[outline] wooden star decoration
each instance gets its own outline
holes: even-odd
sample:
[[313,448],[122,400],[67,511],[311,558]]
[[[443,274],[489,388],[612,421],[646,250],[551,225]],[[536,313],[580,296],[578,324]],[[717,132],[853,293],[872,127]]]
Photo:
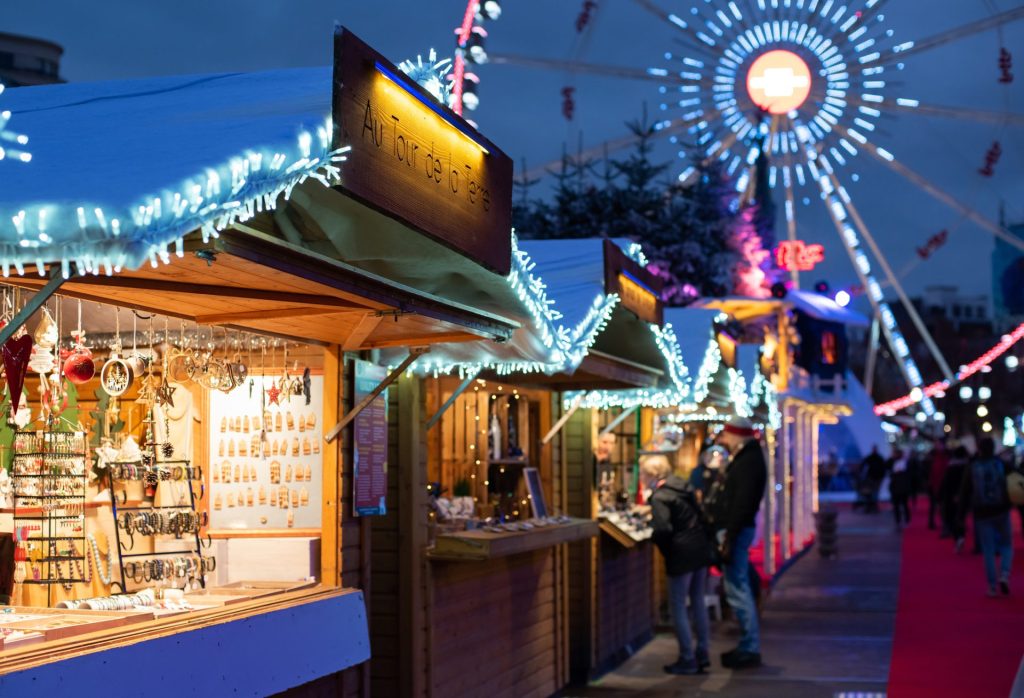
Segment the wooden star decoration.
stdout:
[[279,399],[281,392],[277,385],[272,383],[266,391],[267,396],[270,404],[279,404]]
[[157,404],[173,408],[175,406],[173,397],[174,393],[178,388],[164,381],[156,392],[155,400]]

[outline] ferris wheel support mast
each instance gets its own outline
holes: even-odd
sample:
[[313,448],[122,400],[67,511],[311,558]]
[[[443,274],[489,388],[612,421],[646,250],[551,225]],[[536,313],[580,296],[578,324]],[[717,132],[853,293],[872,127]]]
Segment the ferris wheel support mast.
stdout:
[[[825,207],[850,258],[853,267],[866,291],[876,316],[880,318],[882,332],[897,361],[898,366],[910,390],[923,391],[923,380],[904,338],[900,334],[890,307],[881,294],[880,286],[871,273],[870,263],[859,246],[857,234],[849,224],[844,222],[849,216],[847,209],[837,190],[832,185],[827,175],[819,170],[819,163],[831,168],[830,164],[824,162],[810,142],[806,128],[797,124],[796,131],[799,140],[807,155],[809,167],[812,167],[812,177],[817,183],[825,202]],[[934,415],[935,409],[931,399],[922,396],[921,405],[927,415]]]
[[831,167],[827,166],[827,172],[833,187],[839,194],[851,219],[872,252],[911,320],[936,362],[945,379],[952,382],[955,376],[945,359],[896,275],[875,241],[874,237],[864,222],[846,189],[842,186]]
[[[863,148],[879,162],[888,168],[907,179],[930,195],[971,220],[979,226],[1018,249],[1024,251],[1024,241],[1000,225],[992,221],[976,210],[964,204],[951,195],[944,191],[924,177],[897,160],[890,153],[881,150],[868,141],[861,144]],[[836,126],[837,130],[845,136],[850,134],[843,126]]]

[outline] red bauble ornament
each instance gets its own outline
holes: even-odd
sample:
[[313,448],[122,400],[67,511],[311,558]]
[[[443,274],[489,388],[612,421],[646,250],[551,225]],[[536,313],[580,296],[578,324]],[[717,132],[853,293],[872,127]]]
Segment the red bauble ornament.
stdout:
[[86,348],[82,347],[77,349],[66,358],[63,365],[63,372],[70,382],[76,385],[81,385],[86,383],[94,377],[96,372],[95,364],[92,358],[91,352]]

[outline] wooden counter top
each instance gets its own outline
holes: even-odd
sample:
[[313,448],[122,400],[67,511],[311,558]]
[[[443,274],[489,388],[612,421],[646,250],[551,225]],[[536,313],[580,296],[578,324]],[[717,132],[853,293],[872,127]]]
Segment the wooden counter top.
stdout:
[[635,538],[611,521],[602,517],[599,520],[599,527],[601,531],[623,546],[630,549],[646,543],[650,542],[650,537],[639,539]]
[[500,533],[480,530],[465,531],[454,534],[438,535],[435,547],[427,552],[428,559],[443,561],[482,561],[540,549],[597,536],[599,532],[598,523],[592,520],[573,519],[567,523],[550,525],[526,531],[504,532]]

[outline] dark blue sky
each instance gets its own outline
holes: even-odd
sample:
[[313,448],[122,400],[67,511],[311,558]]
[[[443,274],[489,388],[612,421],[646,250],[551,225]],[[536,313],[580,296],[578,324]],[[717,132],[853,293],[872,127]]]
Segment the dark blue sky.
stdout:
[[[465,0],[395,0],[391,3],[312,0],[184,0],[156,3],[120,0],[91,3],[56,0],[45,3],[17,3],[5,8],[2,30],[49,38],[66,46],[63,75],[75,81],[329,64],[333,23],[343,23],[395,61],[435,48],[449,53]],[[660,100],[654,83],[570,75],[492,64],[482,68],[481,108],[471,115],[489,137],[514,157],[518,168],[524,157],[530,168],[558,157],[564,142],[589,146],[624,135],[623,122],[638,117],[645,102],[653,112]],[[970,293],[989,293],[991,236],[862,155],[843,171],[850,192],[893,266],[905,272],[904,282],[912,292],[934,283],[955,284]],[[1012,221],[1024,221],[1024,127],[1005,127],[910,114],[884,120],[874,140],[966,203],[995,219],[1001,199]],[[932,104],[1024,113],[1024,21],[1004,30],[1003,42],[1017,53],[1017,82],[1008,87],[996,83],[999,39],[993,31],[912,58],[899,78],[901,93]],[[584,60],[639,68],[659,64],[663,52],[673,50],[673,30],[628,0],[599,0],[600,9]],[[573,53],[574,21],[582,2],[575,0],[506,0],[504,16],[491,26],[490,48],[500,52],[563,58]],[[922,38],[1021,4],[1016,0],[891,0],[885,7],[886,22],[901,40]],[[811,206],[798,206],[800,236],[826,245],[826,264],[813,278],[829,278],[836,287],[856,280],[832,225],[810,188]],[[952,232],[950,242],[927,263],[914,266],[915,248],[944,227]],[[1003,154],[993,179],[976,174],[992,141],[1001,140]],[[570,125],[561,117],[561,88],[569,83],[577,86],[577,120]],[[683,13],[695,0],[661,0],[661,5]],[[666,147],[661,155],[667,160],[676,156]]]

